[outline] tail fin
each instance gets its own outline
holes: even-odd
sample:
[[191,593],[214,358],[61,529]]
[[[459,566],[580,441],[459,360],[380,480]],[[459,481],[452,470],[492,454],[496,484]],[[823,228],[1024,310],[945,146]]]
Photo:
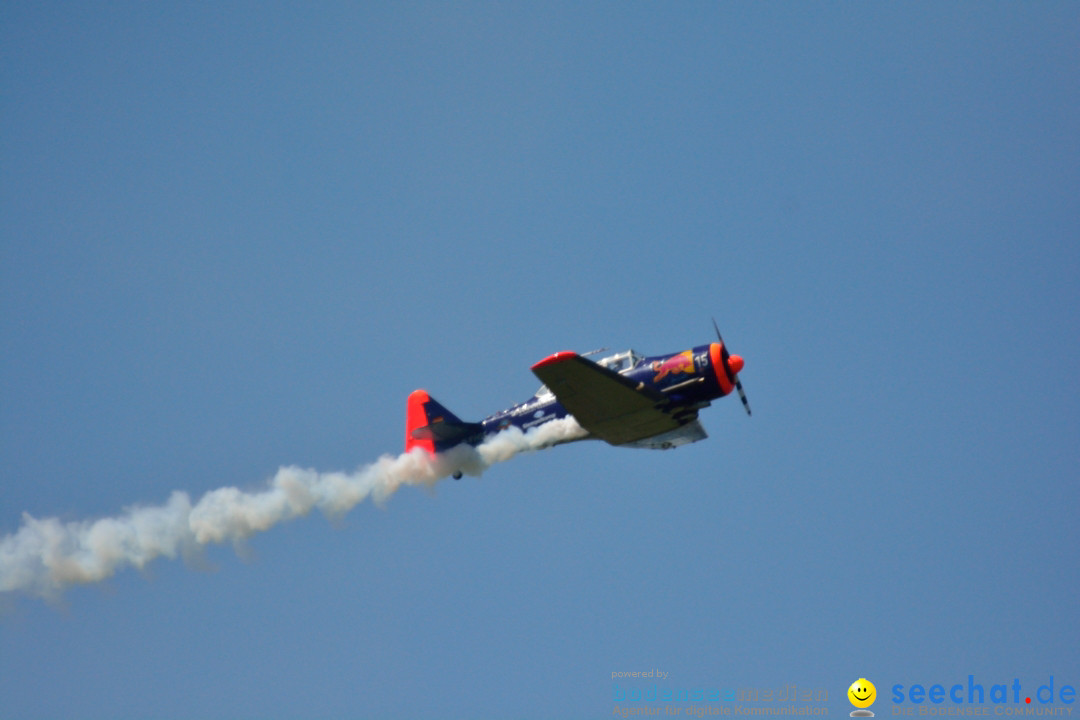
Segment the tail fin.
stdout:
[[416,447],[421,447],[431,453],[442,452],[465,441],[473,444],[479,442],[483,434],[482,424],[476,423],[468,423],[463,421],[431,397],[423,390],[416,390],[410,394],[407,401],[406,416],[405,450],[409,451]]

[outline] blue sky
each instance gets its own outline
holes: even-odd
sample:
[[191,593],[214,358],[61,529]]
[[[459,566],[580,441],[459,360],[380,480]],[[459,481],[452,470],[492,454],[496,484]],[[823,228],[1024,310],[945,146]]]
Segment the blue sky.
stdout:
[[845,688],[860,676],[877,683],[883,714],[892,684],[967,682],[1080,685],[1079,381],[1075,370],[1080,309],[1080,13],[1074,3],[737,4],[561,3],[527,4],[11,3],[0,12],[0,535],[18,531],[23,513],[78,521],[229,485],[256,489],[283,464],[346,471],[402,449],[405,395],[420,386],[468,420],[529,397],[538,384],[528,366],[552,352],[610,346],[659,355],[710,341],[712,315],[747,365],[742,375],[755,416],[727,398],[701,415],[710,440],[669,452],[632,451],[586,442],[515,458],[474,479],[400,490],[383,509],[365,502],[336,523],[315,514],[253,537],[244,547],[214,546],[192,563],[164,560],[67,593],[59,605],[8,594],[0,618],[0,716],[24,718],[531,718],[611,716],[614,671],[664,669],[673,687],[827,687],[830,716],[848,712]]

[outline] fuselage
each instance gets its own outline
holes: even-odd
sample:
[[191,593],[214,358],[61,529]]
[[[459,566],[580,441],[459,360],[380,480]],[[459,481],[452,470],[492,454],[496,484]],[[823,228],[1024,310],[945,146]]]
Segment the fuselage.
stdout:
[[[631,380],[663,393],[667,406],[675,416],[681,413],[691,414],[710,405],[711,401],[732,392],[733,386],[723,366],[720,343],[712,343],[674,354],[645,357],[631,350],[601,359],[596,363]],[[485,439],[512,426],[525,431],[570,415],[547,387],[542,387],[532,398],[485,418],[481,422]]]

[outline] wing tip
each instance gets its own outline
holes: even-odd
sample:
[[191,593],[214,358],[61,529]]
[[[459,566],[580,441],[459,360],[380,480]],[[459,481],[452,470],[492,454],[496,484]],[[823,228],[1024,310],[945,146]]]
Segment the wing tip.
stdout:
[[577,353],[570,351],[561,351],[553,354],[534,364],[531,368],[534,371],[540,368],[577,357],[578,357]]

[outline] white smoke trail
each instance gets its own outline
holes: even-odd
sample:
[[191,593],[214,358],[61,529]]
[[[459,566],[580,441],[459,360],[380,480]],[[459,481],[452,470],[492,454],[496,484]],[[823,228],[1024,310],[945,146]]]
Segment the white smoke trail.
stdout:
[[305,515],[316,508],[329,517],[339,517],[370,496],[378,503],[386,500],[403,485],[430,485],[458,470],[476,477],[493,464],[505,461],[520,453],[580,438],[586,434],[572,417],[550,422],[524,433],[514,427],[502,432],[475,448],[463,445],[433,457],[419,449],[396,457],[386,456],[351,473],[324,473],[296,467],[281,467],[263,490],[251,492],[228,486],[208,492],[193,506],[186,492],[174,491],[165,505],[128,508],[118,516],[91,521],[63,522],[56,518],[37,519],[24,512],[22,528],[0,540],[0,592],[19,591],[48,598],[57,597],[68,585],[100,582],[127,565],[141,568],[159,556],[174,558],[189,554],[208,543],[239,542],[284,521]]

